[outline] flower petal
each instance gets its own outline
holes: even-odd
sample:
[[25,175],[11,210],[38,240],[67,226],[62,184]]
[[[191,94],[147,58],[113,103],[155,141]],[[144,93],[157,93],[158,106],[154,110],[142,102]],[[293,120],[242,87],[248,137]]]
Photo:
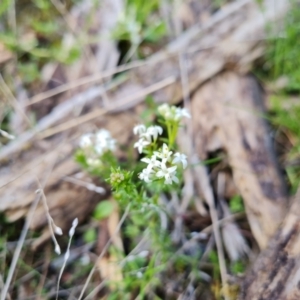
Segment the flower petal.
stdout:
[[168,168],[168,173],[172,173],[176,171],[175,170],[177,169],[177,166],[173,166],[173,167]]
[[159,171],[156,173],[156,177],[162,178],[163,176],[164,178],[164,174],[165,175],[163,171],[159,170],[161,171]]

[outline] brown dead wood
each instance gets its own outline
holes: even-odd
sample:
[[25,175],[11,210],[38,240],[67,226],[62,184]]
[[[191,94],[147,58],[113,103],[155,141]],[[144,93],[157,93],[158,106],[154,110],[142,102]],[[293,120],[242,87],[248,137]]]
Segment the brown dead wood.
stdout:
[[238,299],[243,300],[272,300],[276,299],[285,300],[295,300],[300,299],[300,238],[299,234],[300,226],[300,189],[294,199],[288,213],[285,218],[283,223],[264,251],[260,255],[247,275],[243,282],[240,295]]
[[244,200],[248,219],[253,233],[260,247],[265,248],[285,215],[287,204],[286,194],[282,179],[277,168],[274,153],[271,144],[271,139],[268,133],[268,128],[263,117],[262,92],[254,78],[250,76],[244,76],[231,72],[226,72],[217,76],[197,90],[192,100],[192,107],[195,139],[197,150],[202,159],[205,159],[208,152],[220,149],[225,149],[232,172],[234,181]]

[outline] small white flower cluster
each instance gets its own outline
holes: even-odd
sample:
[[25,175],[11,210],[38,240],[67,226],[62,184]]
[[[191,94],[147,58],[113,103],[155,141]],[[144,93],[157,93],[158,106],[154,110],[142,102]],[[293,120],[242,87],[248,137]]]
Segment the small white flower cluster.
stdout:
[[110,132],[104,129],[100,130],[94,134],[91,133],[85,134],[81,137],[80,143],[80,147],[83,149],[93,147],[95,150],[97,154],[101,155],[105,152],[109,150],[113,151],[115,149],[115,145],[116,141],[111,137]]
[[158,107],[158,112],[167,120],[178,122],[184,117],[191,118],[190,114],[189,113],[186,108],[181,108],[174,106],[170,106],[167,104],[163,104]]
[[169,150],[168,146],[164,143],[161,151],[154,151],[153,155],[149,158],[142,158],[141,160],[149,165],[138,175],[140,179],[146,182],[151,182],[155,179],[159,179],[164,178],[166,184],[171,184],[174,182],[178,183],[179,181],[176,175],[177,164],[181,163],[183,168],[186,168],[187,164],[187,159],[186,155],[179,153],[175,153],[173,156],[173,152]]
[[162,135],[163,131],[162,127],[155,125],[147,128],[142,124],[138,124],[140,125],[136,125],[133,129],[133,133],[136,135],[139,134],[139,141],[134,144],[134,148],[137,148],[139,153],[142,153],[144,147],[145,147],[151,144],[151,142],[156,142],[158,135]]
[[83,149],[89,157],[87,159],[87,163],[90,165],[96,166],[101,165],[101,161],[99,160],[99,156],[103,155],[106,151],[114,151],[116,142],[111,136],[110,132],[104,129],[102,129],[94,133],[89,133],[85,134],[81,137],[79,145],[80,145],[81,149]]

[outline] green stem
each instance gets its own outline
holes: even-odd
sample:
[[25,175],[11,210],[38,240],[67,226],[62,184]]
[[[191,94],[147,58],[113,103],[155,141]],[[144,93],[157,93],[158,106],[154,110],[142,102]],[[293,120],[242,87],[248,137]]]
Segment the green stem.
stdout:
[[171,129],[171,125],[168,121],[166,124],[167,125],[168,137],[168,144],[169,148],[170,148],[172,144],[171,141],[172,130]]
[[174,145],[177,134],[178,128],[178,124],[174,123],[173,124],[167,123],[168,132],[169,142],[169,148],[172,148]]

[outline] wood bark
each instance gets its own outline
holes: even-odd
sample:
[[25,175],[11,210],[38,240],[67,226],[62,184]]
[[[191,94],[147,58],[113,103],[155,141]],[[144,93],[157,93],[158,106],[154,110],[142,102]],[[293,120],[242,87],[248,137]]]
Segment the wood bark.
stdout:
[[260,255],[247,275],[242,285],[240,295],[238,299],[243,300],[272,300],[276,299],[285,300],[295,300],[300,299],[300,238],[299,234],[300,228],[300,190],[299,190],[282,225],[270,242],[268,246]]
[[258,84],[252,76],[244,76],[228,71],[216,76],[196,91],[192,99],[192,106],[194,129],[195,140],[198,152],[204,160],[208,152],[224,148],[228,156],[228,163],[232,170],[234,182],[243,197],[249,222],[254,236],[261,248],[265,248],[268,244],[269,239],[274,235],[286,212],[287,199],[283,181],[277,167],[268,127],[263,117],[263,98],[262,91]]

